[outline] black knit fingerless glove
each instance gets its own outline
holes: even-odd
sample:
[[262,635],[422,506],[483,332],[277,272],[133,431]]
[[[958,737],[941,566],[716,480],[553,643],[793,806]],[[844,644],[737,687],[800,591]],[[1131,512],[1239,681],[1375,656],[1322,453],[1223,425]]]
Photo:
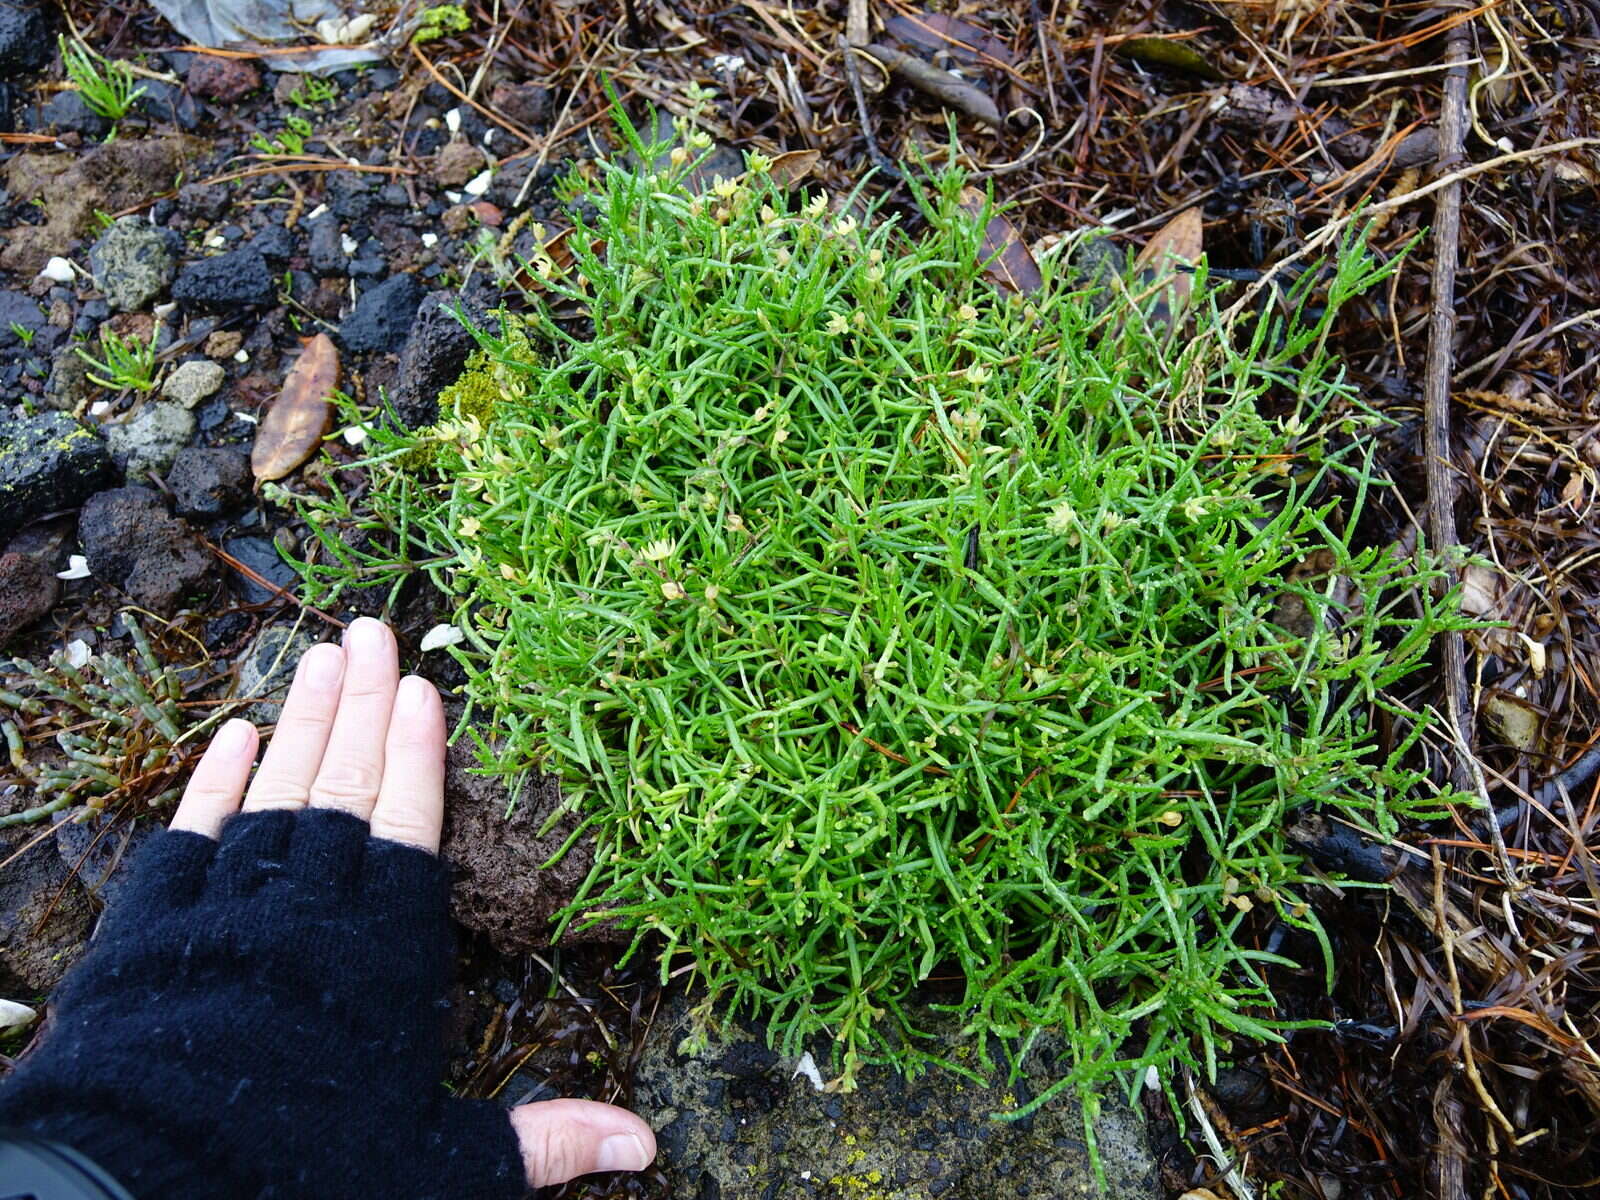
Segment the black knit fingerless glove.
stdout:
[[55,993],[48,1030],[0,1089],[0,1122],[78,1148],[116,1176],[140,1200],[184,1198],[374,1198],[519,1198],[527,1194],[518,1143],[505,1111],[491,1103],[450,1099],[443,1089],[443,1021],[453,965],[446,871],[437,858],[417,849],[370,837],[365,823],[335,810],[250,813],[228,821],[219,843],[193,833],[164,831],[142,852],[87,955]]

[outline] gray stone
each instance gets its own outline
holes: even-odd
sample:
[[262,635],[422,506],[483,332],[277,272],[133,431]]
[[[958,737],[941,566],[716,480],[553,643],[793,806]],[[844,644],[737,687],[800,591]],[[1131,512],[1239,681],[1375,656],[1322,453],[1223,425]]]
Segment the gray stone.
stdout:
[[167,477],[168,487],[173,495],[175,510],[180,516],[208,520],[227,515],[244,504],[250,493],[251,477],[247,455],[233,448],[186,447],[179,452]]
[[191,311],[224,312],[270,304],[276,295],[274,279],[263,256],[254,249],[242,248],[191,263],[182,268],[173,284],[172,297]]
[[300,657],[321,639],[321,628],[296,627],[294,622],[265,626],[238,660],[238,675],[232,695],[234,699],[251,699],[251,703],[237,715],[260,725],[275,724],[281,711],[282,704]]
[[37,301],[25,293],[9,290],[0,290],[0,352],[5,352],[8,357],[15,356],[33,347],[39,336],[48,326],[47,316]]
[[128,420],[106,427],[106,437],[113,458],[131,482],[142,480],[148,471],[163,475],[171,468],[178,454],[194,435],[197,423],[194,414],[179,404],[147,401]]
[[164,616],[175,612],[183,603],[207,589],[216,565],[211,554],[186,522],[169,514],[163,497],[152,489],[133,486],[99,492],[84,505],[79,522],[79,534],[90,569],[96,579],[122,588],[138,603]]
[[163,233],[139,216],[120,218],[95,242],[89,253],[89,264],[97,285],[114,311],[139,311],[159,297],[172,282],[176,274],[177,265]]
[[[796,1069],[796,1059],[769,1050],[764,1035],[735,1027],[722,1030],[703,1050],[679,1052],[691,1030],[688,1005],[677,998],[653,1021],[636,1074],[635,1107],[657,1132],[661,1161],[674,1183],[673,1195],[753,1200],[773,1195],[795,1200],[858,1196],[888,1200],[1062,1198],[1107,1195],[1123,1200],[1156,1200],[1163,1195],[1141,1118],[1116,1095],[1104,1095],[1094,1126],[1107,1188],[1101,1193],[1085,1142],[1082,1110],[1074,1098],[1058,1098],[1020,1121],[995,1121],[989,1114],[1021,1106],[1060,1077],[1060,1043],[1041,1037],[1020,1080],[1007,1087],[1003,1069],[989,1087],[933,1069],[913,1080],[885,1067],[863,1068],[855,1092],[821,1093]],[[918,1012],[913,1021],[937,1036],[926,1048],[959,1058],[962,1044],[954,1040],[959,1022],[942,1015]],[[816,1064],[827,1077],[826,1053],[815,1046]]]
[[269,538],[257,536],[233,537],[224,542],[223,549],[241,564],[272,586],[265,586],[243,571],[235,569],[235,584],[244,603],[250,605],[268,604],[281,599],[281,592],[293,593],[299,577],[293,566],[284,559],[275,542]]
[[[11,999],[25,1000],[42,995],[54,987],[82,953],[94,920],[93,906],[47,838],[40,842],[37,828],[29,825],[12,829],[0,829],[0,859],[12,859],[0,876],[0,928],[8,932],[0,941],[0,993]],[[0,785],[0,814],[21,811],[38,802],[35,792],[16,784]]]
[[50,18],[46,6],[36,0],[0,0],[0,82],[11,81],[21,75],[40,70],[50,62],[55,45],[50,35]]
[[346,350],[353,352],[399,351],[403,349],[426,290],[421,281],[413,274],[401,274],[365,291],[358,300],[352,313],[341,324],[339,335]]
[[60,582],[49,564],[41,559],[15,552],[8,552],[0,556],[0,648],[4,647],[12,637],[48,613],[55,604],[60,588]]
[[163,396],[180,404],[187,409],[192,409],[216,393],[226,381],[226,371],[220,364],[206,360],[194,360],[180,363],[167,378],[162,387]]
[[75,508],[109,480],[114,469],[104,441],[64,413],[52,412],[20,417],[0,408],[0,538],[46,512]]
[[89,378],[90,367],[76,347],[69,345],[57,351],[52,360],[52,367],[44,389],[44,401],[53,408],[68,412],[76,412],[94,398],[102,389]]

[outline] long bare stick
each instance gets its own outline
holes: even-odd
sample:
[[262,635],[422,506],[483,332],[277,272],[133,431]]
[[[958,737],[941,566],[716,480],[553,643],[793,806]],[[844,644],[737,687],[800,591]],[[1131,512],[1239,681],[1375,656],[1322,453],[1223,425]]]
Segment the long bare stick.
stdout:
[[[1455,290],[1460,231],[1461,179],[1454,178],[1436,193],[1431,288],[1430,332],[1423,387],[1425,424],[1424,435],[1428,505],[1428,530],[1435,554],[1446,555],[1446,567],[1454,578],[1458,540],[1454,509],[1457,482],[1451,458],[1450,388],[1454,362],[1453,341],[1456,327]],[[1461,752],[1452,768],[1452,781],[1457,790],[1474,790],[1470,760],[1474,741],[1465,702],[1467,680],[1463,636],[1458,630],[1441,633],[1448,719]],[[1445,76],[1439,135],[1439,168],[1442,173],[1454,173],[1463,153],[1467,106],[1467,69],[1454,65]],[[1445,49],[1445,60],[1459,64],[1470,54],[1470,22],[1450,30]]]

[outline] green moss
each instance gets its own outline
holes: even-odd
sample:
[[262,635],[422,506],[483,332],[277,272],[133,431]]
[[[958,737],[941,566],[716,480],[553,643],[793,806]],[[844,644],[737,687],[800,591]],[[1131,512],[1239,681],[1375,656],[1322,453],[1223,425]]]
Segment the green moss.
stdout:
[[419,19],[419,24],[412,38],[413,42],[421,44],[440,39],[448,35],[465,32],[471,27],[471,21],[461,4],[445,4],[423,10]]

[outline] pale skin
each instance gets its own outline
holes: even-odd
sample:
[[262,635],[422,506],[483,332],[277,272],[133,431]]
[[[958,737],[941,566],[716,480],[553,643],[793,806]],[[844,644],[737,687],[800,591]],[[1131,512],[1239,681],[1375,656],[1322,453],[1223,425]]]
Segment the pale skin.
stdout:
[[[379,621],[363,617],[350,624],[341,645],[326,643],[314,647],[301,658],[274,734],[253,779],[251,775],[260,736],[251,723],[235,719],[220,728],[191,779],[170,825],[216,839],[225,819],[236,812],[309,807],[339,808],[369,823],[372,835],[438,853],[443,813],[446,736],[443,706],[434,686],[418,676],[400,677],[396,644],[391,631]],[[520,1106],[509,1111],[531,1187],[553,1186],[594,1171],[643,1169],[655,1156],[655,1139],[649,1126],[626,1110],[592,1101],[556,1100]]]

